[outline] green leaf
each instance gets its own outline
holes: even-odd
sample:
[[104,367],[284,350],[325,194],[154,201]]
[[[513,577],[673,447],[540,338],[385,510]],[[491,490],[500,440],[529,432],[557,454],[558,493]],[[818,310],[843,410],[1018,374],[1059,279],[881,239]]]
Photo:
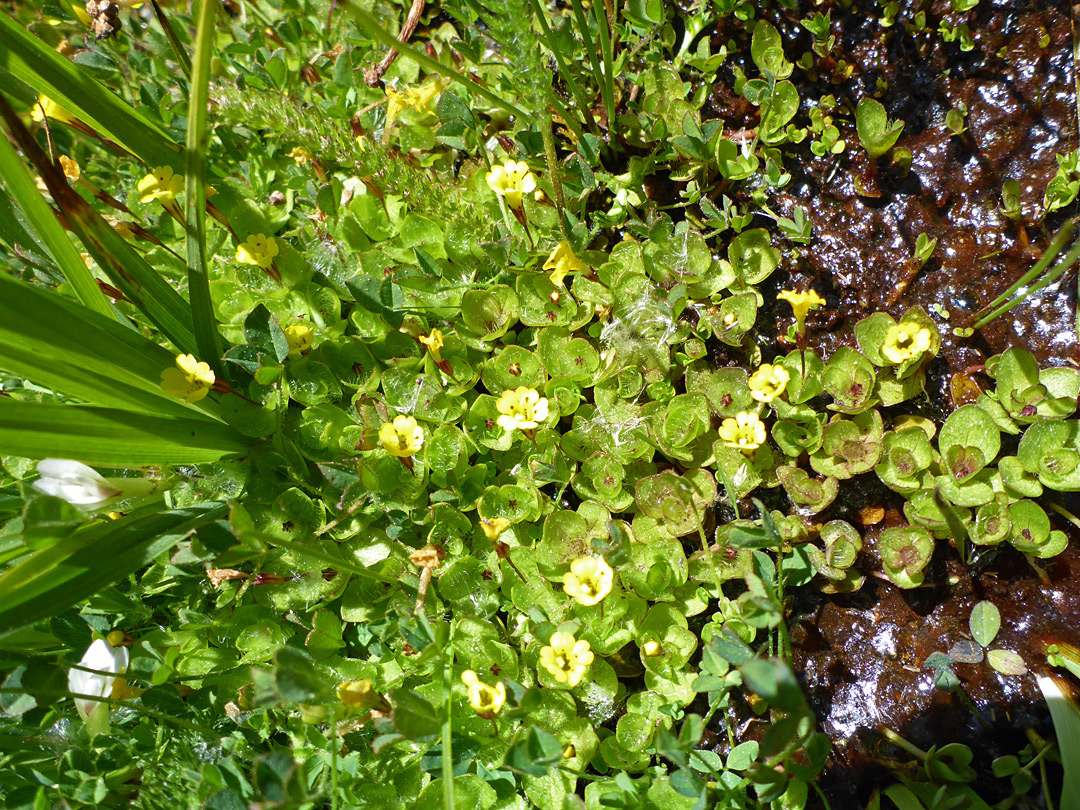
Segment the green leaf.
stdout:
[[24,213],[29,224],[35,231],[40,243],[48,252],[81,301],[90,309],[108,318],[115,319],[116,314],[51,209],[36,187],[34,179],[6,138],[0,138],[0,175],[8,192]]
[[[209,103],[209,85],[215,28],[216,0],[205,0],[200,5],[188,105],[185,176],[185,212],[187,239],[188,287],[192,323],[199,357],[209,363],[218,375],[222,374],[221,341],[216,322],[209,284],[209,269],[206,252],[206,178],[207,123]],[[162,19],[167,31],[173,33],[162,15]]]
[[32,499],[27,505],[23,517],[23,541],[32,549],[44,548],[70,535],[87,517],[73,506],[59,497],[43,496]]
[[754,63],[762,73],[781,79],[790,76],[793,70],[793,65],[785,58],[781,36],[775,27],[767,21],[761,20],[754,28],[751,46],[751,53]]
[[274,655],[274,684],[279,695],[286,701],[299,702],[311,700],[320,694],[324,687],[311,659],[295,648],[285,646]]
[[987,652],[987,659],[989,663],[994,669],[1002,674],[1007,675],[1019,676],[1027,673],[1027,668],[1022,658],[1016,653],[1011,651],[994,649]]
[[39,173],[68,224],[115,286],[157,326],[180,351],[192,353],[197,351],[191,325],[190,307],[174,288],[151,267],[101,216],[96,210],[71,188],[62,172],[54,166],[4,98],[0,95],[0,111],[11,135]]
[[0,77],[9,76],[43,94],[103,135],[129,151],[151,166],[178,164],[180,157],[180,146],[167,135],[164,130],[104,87],[85,70],[60,54],[7,13],[0,15]]
[[0,397],[0,453],[41,459],[49,457],[70,458],[92,465],[114,467],[149,465],[192,464],[217,461],[246,453],[253,442],[228,426],[200,419],[144,414],[107,408],[29,403]]
[[903,129],[904,124],[902,120],[889,120],[885,109],[880,102],[868,97],[860,101],[856,110],[856,122],[859,139],[872,159],[877,158],[889,151],[895,143]]
[[34,554],[0,574],[0,636],[59,614],[141,569],[185,538],[193,530],[225,515],[226,508],[224,503],[214,502],[193,507],[106,522],[96,522],[80,528],[66,538]]
[[400,688],[390,691],[390,697],[394,706],[393,719],[395,729],[406,738],[415,742],[426,743],[436,740],[441,732],[442,725],[435,707],[428,701],[411,689]]
[[739,666],[745,685],[763,698],[773,707],[785,712],[796,714],[805,711],[806,707],[805,699],[794,674],[786,663],[776,660],[752,659]]
[[22,283],[5,274],[0,274],[0,368],[31,380],[38,385],[98,405],[124,408],[195,419],[211,419],[206,411],[217,407],[210,399],[195,407],[167,395],[160,388],[161,372],[174,365],[174,356],[136,331],[44,288]]
[[988,647],[996,636],[1000,628],[1001,622],[1000,612],[994,604],[986,600],[978,602],[973,609],[969,619],[969,626],[974,640],[983,647]]

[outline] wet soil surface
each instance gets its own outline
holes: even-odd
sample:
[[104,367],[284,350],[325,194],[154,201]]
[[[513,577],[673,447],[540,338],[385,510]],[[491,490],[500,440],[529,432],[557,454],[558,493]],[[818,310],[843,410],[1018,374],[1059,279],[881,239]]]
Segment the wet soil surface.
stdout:
[[[966,339],[951,334],[1031,267],[1070,210],[1043,218],[1043,192],[1058,167],[1054,156],[1077,148],[1077,95],[1070,10],[1068,3],[983,0],[970,13],[954,13],[948,0],[930,3],[907,1],[888,30],[879,24],[880,6],[801,2],[793,12],[772,8],[760,13],[781,31],[789,59],[810,50],[812,39],[797,21],[830,10],[837,44],[829,59],[818,57],[811,73],[796,68],[793,76],[805,113],[814,100],[831,93],[848,109],[877,89],[890,116],[906,122],[897,147],[911,153],[910,171],[882,160],[873,168],[860,147],[852,116],[833,115],[849,148],[840,158],[815,158],[804,143],[798,160],[784,160],[793,179],[776,201],[778,212],[789,216],[797,205],[805,208],[814,236],[775,288],[811,287],[825,294],[830,305],[810,317],[811,346],[826,355],[840,345],[853,345],[854,322],[879,309],[897,316],[915,304],[933,313],[944,341],[939,358],[930,369],[922,413],[940,419],[964,399],[952,397],[952,378],[1012,345],[1032,350],[1042,365],[1078,365],[1075,274],[1064,278]],[[823,783],[834,807],[863,807],[874,787],[893,783],[888,767],[912,758],[884,742],[879,730],[887,726],[921,748],[963,742],[976,751],[977,789],[990,803],[1008,797],[1007,782],[989,775],[991,759],[1023,748],[1027,727],[1050,737],[1052,726],[1033,674],[1003,677],[985,662],[957,665],[955,671],[970,702],[936,689],[925,658],[971,640],[967,621],[976,602],[990,599],[1002,611],[1002,629],[993,646],[1018,652],[1032,672],[1043,670],[1047,642],[1080,643],[1080,532],[1055,519],[1070,537],[1070,547],[1040,573],[1012,549],[993,552],[971,568],[960,565],[953,550],[939,543],[928,587],[906,592],[870,576],[860,592],[844,596],[803,596],[791,620],[796,662],[814,708],[833,742],[833,754]],[[755,128],[757,111],[733,91],[735,58],[722,69],[702,118],[722,118],[733,131]],[[766,304],[757,321],[764,333],[785,331],[791,315],[763,289]],[[881,529],[900,520],[895,495],[880,494],[887,517],[866,532],[867,572],[874,568],[873,544]],[[1021,184],[1021,216],[1013,221],[1001,212],[1001,188],[1008,177]],[[966,52],[937,33],[941,23],[969,25],[975,47]],[[845,517],[876,497],[856,492],[817,518]],[[917,237],[922,233],[940,240],[932,259],[920,269],[912,260]],[[742,44],[745,35],[731,17],[713,35],[714,49],[731,38]],[[946,112],[965,104],[967,132],[954,136],[945,125]],[[925,10],[927,27],[919,32],[904,26]],[[841,61],[856,66],[850,78],[840,81]],[[968,377],[985,389],[992,383],[975,372]]]

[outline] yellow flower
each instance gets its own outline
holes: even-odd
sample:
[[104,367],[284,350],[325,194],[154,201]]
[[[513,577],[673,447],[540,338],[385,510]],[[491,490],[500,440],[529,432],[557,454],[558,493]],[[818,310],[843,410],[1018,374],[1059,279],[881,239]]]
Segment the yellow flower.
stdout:
[[415,111],[420,112],[427,111],[432,101],[439,95],[449,82],[447,80],[439,78],[433,78],[417,88],[409,88],[406,93],[410,103]]
[[315,158],[310,151],[298,146],[292,149],[287,155],[293,159],[297,165],[302,165],[310,162]]
[[754,400],[764,403],[768,403],[781,395],[790,379],[790,373],[781,365],[762,364],[754,374],[750,376],[748,383]]
[[648,640],[642,647],[642,651],[645,656],[650,657],[659,655],[662,651],[659,642],[652,640]]
[[890,327],[880,351],[883,356],[892,363],[898,364],[920,355],[930,349],[931,343],[931,335],[929,329],[912,322],[904,322]]
[[174,201],[176,196],[184,189],[184,175],[176,174],[171,166],[159,166],[140,180],[137,187],[140,202],[145,203],[158,199],[164,203]]
[[47,117],[54,120],[67,123],[74,119],[64,108],[43,94],[41,94],[31,111],[31,117],[34,122],[42,122]]
[[432,329],[429,335],[421,335],[418,339],[421,344],[427,348],[435,362],[439,362],[442,360],[440,350],[444,344],[443,333],[438,329]]
[[69,182],[74,183],[78,182],[81,176],[81,168],[78,162],[66,156],[59,156],[59,162],[65,176]]
[[613,569],[603,558],[586,556],[573,561],[570,571],[563,575],[563,590],[582,606],[592,606],[598,604],[610,593],[613,583]]
[[274,259],[279,253],[279,248],[274,238],[261,233],[248,235],[247,241],[237,245],[236,260],[242,263],[254,265],[264,269],[271,267],[274,263]]
[[765,426],[756,413],[750,412],[739,412],[734,419],[729,418],[724,419],[719,431],[719,435],[726,445],[748,453],[753,451],[765,442],[766,435]]
[[504,165],[495,165],[486,175],[487,184],[496,194],[503,197],[510,208],[514,209],[522,207],[522,198],[524,194],[531,193],[536,187],[535,177],[524,162],[516,162],[509,158]]
[[192,354],[181,354],[176,357],[175,366],[163,371],[161,377],[161,389],[170,396],[184,399],[188,403],[198,402],[206,396],[215,381],[215,375],[207,363],[198,361]]
[[564,286],[564,278],[570,273],[587,271],[587,266],[573,253],[570,243],[566,240],[562,240],[551,253],[543,266],[543,270],[551,270],[550,279],[555,286]]
[[314,329],[309,325],[302,322],[298,322],[288,326],[284,331],[288,343],[290,355],[306,353],[311,348],[314,338]]
[[534,388],[520,387],[516,389],[504,391],[497,402],[496,407],[500,414],[497,424],[507,430],[536,428],[540,422],[548,417],[548,400],[540,395]]
[[380,444],[390,455],[401,458],[409,457],[417,453],[421,449],[424,439],[424,432],[422,427],[418,425],[416,419],[411,416],[397,415],[392,422],[387,422],[382,425],[379,432]]
[[785,300],[791,305],[796,321],[796,327],[799,334],[805,333],[805,321],[808,311],[818,308],[827,302],[813,290],[805,292],[799,292],[788,290],[783,290],[777,296],[778,300]]
[[481,527],[486,537],[493,543],[497,541],[502,534],[512,525],[510,521],[502,517],[498,517],[490,519],[481,518]]
[[369,678],[360,680],[344,681],[339,684],[336,690],[338,699],[347,706],[358,709],[366,710],[382,706],[385,700],[379,693],[372,689],[372,682]]
[[506,692],[504,684],[500,682],[493,687],[481,681],[473,670],[465,670],[461,676],[461,680],[468,688],[469,705],[482,717],[491,718],[498,714],[505,702]]
[[549,645],[542,648],[540,654],[540,663],[558,683],[564,683],[573,688],[580,683],[584,674],[593,661],[594,656],[587,641],[575,639],[571,633],[557,632],[550,637]]
[[386,129],[389,129],[401,112],[410,107],[420,114],[427,111],[435,97],[439,95],[446,85],[442,80],[434,79],[418,87],[407,87],[403,93],[391,88],[386,88],[385,93],[387,100]]

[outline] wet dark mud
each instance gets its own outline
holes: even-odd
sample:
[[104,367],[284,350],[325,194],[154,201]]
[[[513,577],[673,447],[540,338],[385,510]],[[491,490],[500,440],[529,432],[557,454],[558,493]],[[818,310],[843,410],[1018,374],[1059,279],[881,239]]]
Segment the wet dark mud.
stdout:
[[[781,31],[789,59],[810,50],[813,41],[797,21],[830,10],[838,45],[828,58],[815,57],[813,70],[793,72],[804,116],[817,99],[830,93],[851,110],[864,95],[876,95],[892,117],[906,122],[896,148],[910,151],[910,167],[883,159],[873,167],[859,145],[852,115],[833,115],[849,147],[840,157],[815,157],[806,146],[785,147],[785,167],[793,181],[773,198],[776,212],[787,215],[801,205],[812,225],[812,238],[770,283],[757,327],[766,357],[791,349],[778,339],[790,322],[790,309],[771,300],[778,289],[814,287],[829,303],[809,318],[810,345],[824,355],[853,342],[853,324],[876,310],[898,316],[915,304],[931,312],[943,337],[941,354],[928,370],[927,395],[906,407],[940,420],[965,399],[956,382],[992,387],[979,370],[989,356],[1012,346],[1027,348],[1044,365],[1078,365],[1076,276],[1072,272],[970,337],[955,337],[951,329],[971,324],[975,313],[1029,269],[1075,206],[1044,218],[1043,194],[1057,167],[1055,156],[1077,148],[1077,88],[1073,57],[1073,26],[1068,3],[983,0],[970,13],[953,13],[949,1],[906,2],[889,29],[879,25],[880,5],[801,2],[794,12],[772,7],[760,13]],[[894,782],[889,770],[913,758],[883,740],[881,730],[888,727],[922,749],[957,741],[974,749],[977,791],[990,803],[1008,797],[1007,781],[992,778],[989,763],[1026,745],[1025,728],[1049,737],[1053,728],[1033,674],[1044,668],[1046,644],[1059,641],[1080,645],[1080,532],[1056,517],[1053,524],[1070,535],[1070,547],[1040,572],[1011,548],[994,551],[970,568],[941,540],[924,588],[905,592],[870,575],[860,592],[842,596],[804,595],[795,603],[790,621],[797,669],[834,750],[822,784],[834,807],[863,807],[873,789]],[[971,640],[967,622],[973,605],[986,598],[1001,609],[1003,627],[993,646],[1019,652],[1032,672],[1022,677],[1000,675],[985,661],[955,666],[964,696],[937,691],[925,658]],[[862,505],[884,507],[885,519],[866,529],[863,571],[881,570],[872,550],[881,530],[902,520],[896,495],[850,484],[821,520],[852,517]],[[735,56],[721,72],[702,117],[724,119],[726,131],[753,130],[758,111],[733,92]],[[969,25],[975,46],[966,53],[938,33],[940,23]],[[1011,177],[1020,184],[1021,215],[1013,220],[1001,211],[1002,184]],[[921,269],[912,259],[921,233],[939,239],[935,254]],[[712,34],[715,45],[746,36],[730,17]],[[955,135],[945,126],[945,115],[965,106],[967,132]],[[905,26],[919,10],[926,11],[926,28],[920,32]],[[843,62],[855,67],[850,77],[842,79]]]

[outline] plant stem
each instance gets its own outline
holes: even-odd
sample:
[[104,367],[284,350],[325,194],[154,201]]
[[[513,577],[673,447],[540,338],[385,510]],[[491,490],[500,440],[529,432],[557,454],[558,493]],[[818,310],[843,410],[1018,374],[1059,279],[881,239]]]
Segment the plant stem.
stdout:
[[195,340],[201,359],[209,364],[219,378],[224,376],[219,335],[210,290],[206,251],[205,155],[206,151],[210,63],[212,56],[217,0],[204,0],[199,13],[192,81],[190,87],[185,167],[187,258],[189,295]]
[[[530,0],[531,6],[540,25],[543,36],[556,61],[560,75],[566,82],[582,115],[585,122],[594,134],[599,134],[599,128],[592,114],[589,104],[576,80],[568,69],[559,50],[555,46],[553,36],[545,14],[539,4],[538,0]],[[568,116],[562,115],[569,125],[570,121]],[[554,93],[551,100],[555,100]]]
[[540,127],[544,145],[545,155],[559,218],[559,223],[565,237],[569,240],[569,235],[563,214],[565,207],[565,203],[560,168],[558,162],[555,145],[550,123],[545,122]]
[[454,621],[451,616],[448,638],[444,652],[443,682],[444,694],[444,706],[445,716],[442,728],[442,773],[444,806],[445,810],[455,810],[455,804],[454,781],[452,755],[452,707],[451,692],[452,672],[454,656],[453,642],[454,630]]

